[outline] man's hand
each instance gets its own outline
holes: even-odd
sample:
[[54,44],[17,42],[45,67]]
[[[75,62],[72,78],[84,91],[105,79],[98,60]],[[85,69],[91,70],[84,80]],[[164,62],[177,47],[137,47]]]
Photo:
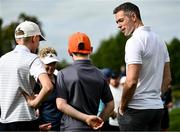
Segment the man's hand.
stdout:
[[47,123],[45,124],[39,125],[39,129],[42,131],[47,131],[51,129],[52,128],[51,123]]
[[29,106],[34,108],[38,108],[37,107],[35,104],[35,100],[36,96],[34,95],[31,96],[24,92],[22,92],[22,93],[25,98],[28,105]]
[[122,107],[119,112],[120,113],[124,113],[125,109],[125,107]]
[[165,106],[168,108],[173,108],[173,104],[174,103],[170,102]]
[[102,127],[104,123],[102,119],[100,117],[92,115],[89,115],[87,119],[86,118],[86,123],[92,128],[96,130]]
[[123,116],[123,114],[125,110],[126,109],[122,109],[122,107],[120,108],[119,106],[118,111],[121,116],[122,114]]
[[110,114],[110,118],[111,116],[114,120],[117,116],[117,113],[114,111]]

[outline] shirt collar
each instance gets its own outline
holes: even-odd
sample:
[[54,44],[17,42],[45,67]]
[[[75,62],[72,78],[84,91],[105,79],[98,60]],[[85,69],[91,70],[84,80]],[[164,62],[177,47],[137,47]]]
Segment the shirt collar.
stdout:
[[91,61],[89,60],[76,60],[75,59],[74,64],[80,64],[89,63],[90,65]]
[[24,45],[16,45],[15,49],[13,50],[16,51],[23,51],[30,52],[30,50]]
[[135,32],[139,32],[140,30],[149,31],[152,29],[148,26],[141,26],[136,29],[135,30],[133,33],[133,35],[137,33]]

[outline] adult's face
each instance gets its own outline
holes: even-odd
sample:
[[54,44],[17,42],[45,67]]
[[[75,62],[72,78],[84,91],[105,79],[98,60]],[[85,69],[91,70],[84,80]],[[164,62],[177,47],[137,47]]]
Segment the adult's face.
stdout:
[[125,36],[128,36],[132,34],[135,28],[135,20],[132,14],[128,13],[125,13],[124,11],[120,11],[115,14],[115,19],[118,26],[118,27]]
[[38,34],[37,36],[33,36],[32,39],[32,52],[35,53],[39,46],[40,36]]

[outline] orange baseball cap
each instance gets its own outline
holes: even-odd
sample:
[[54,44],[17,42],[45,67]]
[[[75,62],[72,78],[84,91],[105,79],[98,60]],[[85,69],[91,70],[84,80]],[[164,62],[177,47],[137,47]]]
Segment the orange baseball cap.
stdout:
[[87,54],[91,53],[92,50],[91,43],[88,36],[84,33],[78,32],[77,32],[73,34],[69,37],[68,51],[70,55],[73,53],[78,53]]

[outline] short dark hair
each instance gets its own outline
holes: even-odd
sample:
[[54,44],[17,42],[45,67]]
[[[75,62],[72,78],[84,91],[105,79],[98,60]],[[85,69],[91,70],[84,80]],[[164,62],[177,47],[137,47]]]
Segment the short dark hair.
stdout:
[[113,14],[115,14],[120,11],[129,12],[134,12],[139,20],[141,20],[140,10],[139,10],[138,6],[137,6],[134,4],[130,2],[126,2],[118,6],[113,10]]

